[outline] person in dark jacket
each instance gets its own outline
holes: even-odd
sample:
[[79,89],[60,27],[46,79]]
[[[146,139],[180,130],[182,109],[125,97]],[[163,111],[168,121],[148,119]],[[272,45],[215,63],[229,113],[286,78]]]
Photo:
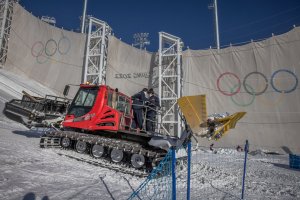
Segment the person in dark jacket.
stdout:
[[210,140],[213,135],[215,131],[216,124],[213,117],[210,117],[207,119],[208,133],[207,135]]
[[156,110],[160,107],[160,104],[159,99],[155,94],[152,88],[148,90],[149,97],[148,102],[147,107],[148,105],[146,116],[147,119],[146,124],[146,130],[149,131],[155,131],[155,123],[157,112]]
[[148,89],[146,88],[143,89],[143,90],[132,96],[133,103],[132,107],[134,116],[134,120],[136,125],[137,131],[138,133],[142,128],[143,130],[143,111],[145,104],[146,101],[148,101],[147,97],[146,97]]

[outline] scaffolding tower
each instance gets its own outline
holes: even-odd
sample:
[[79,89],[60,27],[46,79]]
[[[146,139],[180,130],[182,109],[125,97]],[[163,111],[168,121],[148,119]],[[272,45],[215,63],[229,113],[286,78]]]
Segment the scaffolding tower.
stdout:
[[8,48],[8,43],[11,25],[12,18],[13,14],[13,7],[14,3],[18,2],[18,0],[0,0],[0,67],[4,65],[6,61],[7,54]]
[[159,120],[160,122],[160,129],[164,134],[180,136],[181,132],[182,125],[177,104],[177,99],[181,97],[182,91],[182,72],[181,74],[182,66],[181,59],[182,55],[182,51],[183,43],[180,38],[164,32],[159,32],[159,96],[162,113]]
[[100,20],[93,17],[89,17],[89,23],[87,37],[86,49],[86,53],[84,67],[84,74],[83,81],[88,82],[94,84],[106,84],[106,67],[107,63],[108,41],[108,36],[111,35],[111,29],[109,25],[105,22]]

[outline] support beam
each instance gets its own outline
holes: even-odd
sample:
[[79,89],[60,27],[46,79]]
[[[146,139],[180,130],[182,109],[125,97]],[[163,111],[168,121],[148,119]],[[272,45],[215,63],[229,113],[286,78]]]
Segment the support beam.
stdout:
[[16,0],[1,0],[0,3],[0,66],[4,66],[6,60],[8,48],[8,43],[11,25],[12,18],[13,12],[13,7],[14,3],[19,2]]
[[177,103],[177,99],[181,97],[182,91],[182,73],[181,75],[182,67],[181,59],[182,55],[182,48],[183,44],[180,38],[164,32],[160,32],[159,35],[159,94],[160,104],[162,108],[162,113],[159,117],[160,126],[159,128],[164,134],[171,135],[175,135],[180,136],[182,126],[178,108]]
[[89,82],[93,84],[106,84],[106,66],[107,62],[108,42],[108,36],[111,35],[111,29],[109,25],[105,22],[95,18],[91,17],[89,19],[89,24],[87,36],[86,51],[85,61],[84,68],[84,73],[83,82]]

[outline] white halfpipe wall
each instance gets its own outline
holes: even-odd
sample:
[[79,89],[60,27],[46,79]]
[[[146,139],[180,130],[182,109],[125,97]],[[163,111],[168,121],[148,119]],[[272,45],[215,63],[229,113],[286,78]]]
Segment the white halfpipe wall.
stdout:
[[12,23],[10,33],[10,39],[8,45],[8,51],[6,63],[4,69],[18,73],[24,74],[30,78],[35,80],[52,89],[58,94],[62,94],[65,84],[79,84],[81,81],[84,51],[85,45],[85,35],[83,34],[72,32],[57,28],[46,23],[37,18],[32,15],[18,4],[15,4],[14,7]]

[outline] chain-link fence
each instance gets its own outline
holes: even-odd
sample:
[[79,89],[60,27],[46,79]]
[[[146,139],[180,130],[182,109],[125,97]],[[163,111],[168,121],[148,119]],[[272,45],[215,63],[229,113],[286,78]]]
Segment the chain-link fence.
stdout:
[[[134,199],[138,198],[143,199],[227,199],[241,199],[242,197],[243,178],[245,166],[246,155],[244,151],[244,146],[236,148],[227,148],[201,147],[192,150],[192,149],[189,143],[188,147],[182,147],[176,150],[176,169],[171,168],[175,157],[172,157],[171,150],[169,152],[166,157],[131,196],[129,199]],[[171,176],[176,174],[176,178],[175,178]],[[191,149],[190,154],[189,153],[189,148]],[[176,187],[176,192],[173,187]]]

